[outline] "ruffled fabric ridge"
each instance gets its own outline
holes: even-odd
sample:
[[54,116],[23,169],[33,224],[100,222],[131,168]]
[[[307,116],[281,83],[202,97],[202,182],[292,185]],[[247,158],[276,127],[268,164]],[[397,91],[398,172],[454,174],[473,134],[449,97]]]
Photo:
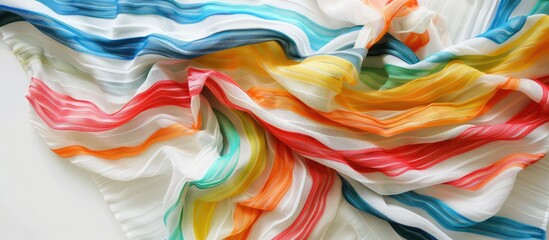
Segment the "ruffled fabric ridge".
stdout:
[[40,0],[34,1],[0,0],[0,33],[27,72],[30,82],[28,100],[32,108],[31,121],[48,147],[62,159],[90,171],[92,177],[129,239],[545,239],[549,214],[549,163],[545,156],[549,147],[549,0],[528,1],[374,0],[277,0],[249,1],[162,0],[154,1],[116,0]]

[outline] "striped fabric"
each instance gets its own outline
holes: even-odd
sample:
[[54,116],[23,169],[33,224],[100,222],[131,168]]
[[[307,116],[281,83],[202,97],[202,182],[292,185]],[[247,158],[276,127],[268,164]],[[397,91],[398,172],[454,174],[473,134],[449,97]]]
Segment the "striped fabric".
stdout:
[[129,239],[545,239],[549,213],[549,159],[545,159],[549,144],[549,0],[479,0],[463,1],[441,0],[215,0],[93,0],[0,0],[0,33],[29,75],[28,101],[32,107],[31,121],[47,146],[61,158],[90,171],[93,179]]

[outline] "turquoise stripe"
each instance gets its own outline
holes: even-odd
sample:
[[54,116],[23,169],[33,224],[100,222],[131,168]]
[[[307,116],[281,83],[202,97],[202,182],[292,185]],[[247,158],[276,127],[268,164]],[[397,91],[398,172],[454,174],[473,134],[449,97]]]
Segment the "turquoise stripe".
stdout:
[[186,183],[181,190],[178,198],[174,204],[168,208],[163,217],[164,223],[167,224],[169,218],[173,213],[178,214],[178,222],[176,228],[169,235],[169,239],[183,239],[181,226],[184,210],[181,201],[190,187],[194,186],[200,189],[212,188],[225,182],[233,172],[237,164],[239,155],[240,145],[240,137],[236,129],[229,119],[222,113],[214,109],[214,112],[219,123],[221,133],[224,138],[224,143],[221,152],[221,157],[218,158],[208,170],[205,175],[201,180]]
[[529,14],[531,15],[538,14],[549,14],[549,0],[538,0],[537,4],[534,7]]

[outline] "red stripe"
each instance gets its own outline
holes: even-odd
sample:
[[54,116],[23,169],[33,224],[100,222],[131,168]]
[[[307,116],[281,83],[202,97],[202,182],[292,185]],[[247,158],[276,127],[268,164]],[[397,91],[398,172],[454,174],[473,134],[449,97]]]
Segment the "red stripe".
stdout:
[[[505,124],[471,127],[455,138],[440,142],[432,143],[407,145],[391,149],[373,148],[357,150],[337,150],[331,149],[317,140],[307,135],[283,130],[269,124],[256,116],[257,120],[270,132],[295,151],[307,157],[315,157],[340,162],[348,165],[357,171],[362,173],[381,172],[389,176],[397,176],[409,170],[420,170],[425,169],[457,155],[477,148],[494,141],[513,141],[520,140],[541,125],[549,121],[549,117],[545,114],[541,106],[533,102]],[[223,89],[215,80],[204,82],[208,88],[222,103],[232,108],[247,112],[254,116],[253,112],[233,104],[226,96]],[[236,85],[230,78],[220,73],[212,71],[201,72],[219,78],[223,81]],[[500,91],[492,101],[501,99],[509,91]]]
[[[494,141],[503,140],[510,141],[519,140],[541,125],[548,121],[548,117],[538,104],[532,103],[520,113],[506,123],[492,126],[480,126],[469,128],[456,138],[436,143],[407,145],[392,149],[373,148],[357,150],[333,150],[308,135],[285,131],[275,127],[256,117],[269,131],[294,150],[302,155],[336,161],[346,164],[359,172],[365,173],[372,172],[381,172],[390,176],[397,176],[409,170],[419,170],[428,168],[449,158],[474,149]],[[242,108],[230,102],[227,98],[223,88],[215,81],[206,81],[213,75],[219,80],[227,82],[238,86],[232,79],[218,72],[207,70],[189,69],[189,81],[185,83],[180,83],[168,80],[158,82],[146,91],[139,94],[117,112],[110,114],[104,112],[91,102],[78,100],[64,94],[56,93],[39,80],[32,79],[30,91],[28,98],[38,114],[51,128],[66,130],[91,131],[102,131],[111,129],[124,124],[143,111],[160,106],[169,105],[189,107],[190,99],[188,85],[192,86],[192,95],[198,95],[205,84],[220,101],[233,108],[254,114],[250,111]],[[547,91],[544,91],[542,104],[547,101]]]
[[165,80],[157,82],[145,91],[137,95],[126,104],[119,110],[113,113],[107,113],[102,110],[93,103],[88,101],[79,100],[67,95],[56,92],[41,81],[35,78],[32,78],[27,98],[32,106],[45,123],[52,128],[62,130],[72,130],[90,132],[96,132],[108,130],[118,127],[126,123],[142,112],[150,109],[162,106],[176,106],[189,108],[190,102],[189,92],[187,83],[181,83],[171,80]]
[[298,216],[290,226],[273,239],[307,239],[318,222],[321,218],[326,207],[326,203],[329,192],[335,180],[335,172],[331,169],[308,159],[305,159],[307,168],[312,179],[312,184],[311,189],[302,210]]
[[545,156],[542,154],[513,154],[496,162],[489,166],[472,172],[456,180],[445,183],[453,186],[465,189],[474,190],[478,189],[488,183],[489,181],[502,172],[512,167],[519,167],[524,168],[530,165],[535,163]]

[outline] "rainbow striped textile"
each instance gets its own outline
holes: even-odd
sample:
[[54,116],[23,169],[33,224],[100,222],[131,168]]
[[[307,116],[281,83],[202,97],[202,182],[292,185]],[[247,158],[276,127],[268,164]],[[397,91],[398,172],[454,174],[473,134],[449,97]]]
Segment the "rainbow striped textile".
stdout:
[[68,161],[91,172],[93,179],[129,239],[482,239],[545,239],[549,215],[549,162],[545,156],[549,148],[549,0],[255,0],[163,0],[149,1],[127,0],[0,0],[0,35],[19,60],[30,81],[28,100],[32,108],[31,121],[46,145],[64,161]]

